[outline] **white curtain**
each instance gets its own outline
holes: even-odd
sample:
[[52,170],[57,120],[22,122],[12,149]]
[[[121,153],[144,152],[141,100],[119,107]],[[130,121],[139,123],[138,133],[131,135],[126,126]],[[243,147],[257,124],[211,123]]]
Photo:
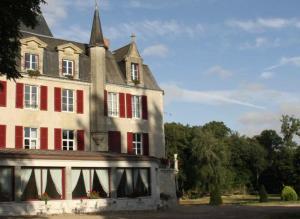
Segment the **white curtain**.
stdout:
[[126,176],[127,186],[126,184],[127,188],[127,192],[129,193],[132,193],[133,189],[132,174],[132,169],[126,169]]
[[60,169],[50,169],[50,173],[56,189],[59,194],[62,195],[62,170]]
[[42,193],[45,193],[47,182],[47,169],[42,169]]
[[12,173],[11,168],[0,168],[0,183],[1,191],[4,193],[11,193],[12,189]]
[[81,170],[79,169],[72,169],[72,175],[71,173],[72,179],[72,192],[73,192],[76,186],[79,179]]
[[23,192],[27,185],[29,181],[30,175],[31,177],[32,171],[34,169],[28,168],[24,169],[22,169],[21,174],[21,188],[22,192]]
[[89,193],[90,189],[91,191],[90,186],[90,170],[88,169],[84,169],[82,170],[83,172],[84,182],[85,184],[86,192]]
[[108,170],[102,169],[97,169],[96,172],[98,177],[103,189],[107,194],[108,196],[109,194],[109,181]]
[[141,169],[139,170],[141,178],[147,190],[149,190],[150,185],[149,184],[149,180],[148,169]]
[[41,192],[41,169],[34,169],[36,184],[39,197],[42,193]]
[[116,188],[118,188],[122,177],[124,172],[124,169],[117,169],[116,172]]

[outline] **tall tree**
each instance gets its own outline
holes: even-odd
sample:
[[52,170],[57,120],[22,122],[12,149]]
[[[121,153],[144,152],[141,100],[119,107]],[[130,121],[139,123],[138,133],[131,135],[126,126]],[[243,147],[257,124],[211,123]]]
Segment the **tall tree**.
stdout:
[[283,135],[284,146],[291,148],[295,147],[297,145],[293,140],[294,136],[296,135],[300,136],[300,121],[299,119],[294,117],[295,116],[283,115],[281,121],[282,123],[281,128],[281,132]]
[[0,12],[1,16],[0,29],[0,37],[1,41],[0,48],[0,75],[2,74],[6,75],[8,79],[15,79],[21,77],[21,74],[17,70],[17,65],[16,60],[19,56],[20,40],[19,42],[21,36],[20,31],[20,27],[21,23],[27,26],[34,28],[37,22],[36,16],[41,13],[40,4],[46,2],[43,0],[0,0]]

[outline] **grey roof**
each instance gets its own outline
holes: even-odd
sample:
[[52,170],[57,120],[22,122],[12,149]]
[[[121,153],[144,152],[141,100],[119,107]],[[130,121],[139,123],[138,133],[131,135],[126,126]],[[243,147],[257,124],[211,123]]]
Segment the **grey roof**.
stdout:
[[89,46],[99,46],[104,47],[104,39],[102,31],[98,8],[96,8],[94,14],[93,22],[92,27],[90,38]]
[[113,51],[113,55],[114,55],[116,61],[118,62],[122,61],[129,52],[129,51],[131,47],[131,43],[129,44],[124,46],[118,49]]
[[[23,38],[34,36],[38,38],[47,44],[47,46],[44,50],[43,71],[44,74],[51,77],[59,77],[59,64],[57,46],[69,43],[73,44],[80,48],[83,52],[79,57],[79,80],[84,81],[90,82],[91,79],[90,70],[89,44],[81,43],[69,40],[59,39],[53,37],[49,35],[42,34],[38,31],[29,32],[28,29],[21,29],[22,37]],[[124,57],[128,54],[131,44],[127,45],[112,52],[106,49],[106,82],[108,83],[127,86],[125,75],[125,66]],[[157,90],[161,90],[154,78],[151,71],[147,65],[143,65],[144,81],[144,88],[149,89]],[[20,61],[21,60],[17,59],[18,65],[20,65]],[[44,24],[41,26],[45,26]]]
[[20,29],[24,31],[36,34],[41,35],[52,37],[54,37],[53,36],[45,19],[41,13],[38,17],[37,15],[37,25],[33,28],[25,26],[23,23],[21,24]]

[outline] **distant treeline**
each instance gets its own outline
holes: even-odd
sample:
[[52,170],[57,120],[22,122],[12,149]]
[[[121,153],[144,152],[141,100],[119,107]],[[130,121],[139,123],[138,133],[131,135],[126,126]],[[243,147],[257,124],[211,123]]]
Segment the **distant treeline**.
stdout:
[[229,129],[223,122],[210,122],[202,126],[192,126],[175,123],[165,123],[166,147],[167,155],[169,159],[173,159],[174,153],[178,154],[179,165],[178,184],[179,192],[191,196],[199,196],[215,192],[223,194],[242,193],[256,193],[259,189],[261,185],[264,185],[268,193],[280,193],[284,185],[292,186],[299,195],[300,191],[300,148],[298,143],[293,138],[300,135],[300,120],[292,116],[283,115],[281,121],[281,131],[280,136],[275,130],[264,130],[258,135],[251,138],[242,135]]

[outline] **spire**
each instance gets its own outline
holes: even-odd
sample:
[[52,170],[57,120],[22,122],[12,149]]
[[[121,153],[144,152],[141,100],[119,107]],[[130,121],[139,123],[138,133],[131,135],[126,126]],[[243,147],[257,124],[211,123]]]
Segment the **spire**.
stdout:
[[90,37],[90,41],[89,46],[92,47],[96,46],[103,47],[104,47],[104,39],[101,26],[99,12],[97,1],[95,1],[95,9],[93,21],[91,33]]

